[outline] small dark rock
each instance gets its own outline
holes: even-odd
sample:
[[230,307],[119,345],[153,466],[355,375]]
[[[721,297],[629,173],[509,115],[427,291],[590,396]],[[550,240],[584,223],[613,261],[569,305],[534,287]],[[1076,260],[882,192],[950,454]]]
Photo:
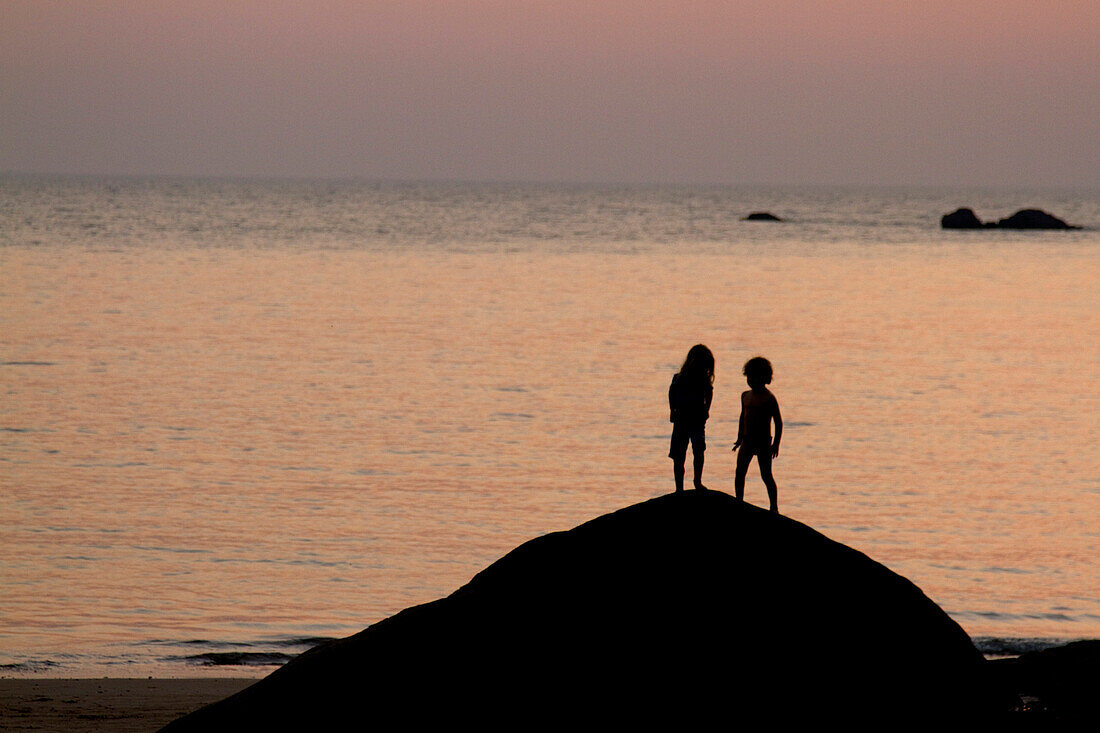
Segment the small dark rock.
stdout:
[[1070,225],[1058,218],[1039,209],[1021,209],[1011,216],[995,222],[981,222],[971,208],[960,208],[941,217],[941,227],[945,229],[988,229],[992,228],[1007,229],[1038,229],[1057,230],[1080,229],[1080,227]]
[[1045,650],[1025,653],[1014,659],[998,660],[993,667],[1002,680],[1002,684],[1029,702],[1025,713],[1040,713],[1052,722],[1074,722],[1083,723],[1100,715],[1100,706],[1095,693],[1100,680],[1100,640],[1084,640]]
[[784,221],[779,217],[769,212],[753,212],[741,220],[746,221],[772,221],[779,222]]
[[1075,229],[1080,228],[1071,226],[1064,221],[1044,211],[1037,209],[1022,209],[1009,217],[997,221],[997,228],[1016,229]]
[[952,212],[941,217],[941,227],[945,229],[974,229],[983,227],[982,223],[977,217],[972,209],[968,208],[960,208]]

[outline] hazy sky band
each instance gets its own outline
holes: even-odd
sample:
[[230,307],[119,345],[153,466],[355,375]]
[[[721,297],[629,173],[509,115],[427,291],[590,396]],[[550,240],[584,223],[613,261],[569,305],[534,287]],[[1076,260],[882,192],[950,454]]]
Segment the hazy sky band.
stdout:
[[432,1],[368,2],[16,2],[0,0],[0,171],[487,180],[742,183],[825,183],[1100,186],[1100,2],[1023,0],[819,2]]

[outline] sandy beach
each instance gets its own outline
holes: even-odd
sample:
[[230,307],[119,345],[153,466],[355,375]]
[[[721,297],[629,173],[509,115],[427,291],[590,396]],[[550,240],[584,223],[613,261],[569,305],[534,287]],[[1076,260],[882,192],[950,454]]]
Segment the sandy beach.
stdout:
[[0,728],[6,731],[64,731],[71,733],[110,731],[121,733],[155,731],[187,712],[235,693],[253,683],[255,679],[0,679]]

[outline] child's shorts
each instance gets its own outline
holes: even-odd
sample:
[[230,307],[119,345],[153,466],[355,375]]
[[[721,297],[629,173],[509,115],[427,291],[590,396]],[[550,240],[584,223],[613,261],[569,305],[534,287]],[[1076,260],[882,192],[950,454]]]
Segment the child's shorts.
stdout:
[[686,453],[689,440],[692,446],[693,455],[697,456],[703,454],[706,448],[705,441],[705,426],[700,427],[684,426],[674,423],[671,439],[669,457],[678,462],[686,461]]
[[771,449],[772,443],[771,436],[768,435],[757,439],[746,439],[742,444],[738,453],[738,457],[743,452],[760,459],[771,459]]

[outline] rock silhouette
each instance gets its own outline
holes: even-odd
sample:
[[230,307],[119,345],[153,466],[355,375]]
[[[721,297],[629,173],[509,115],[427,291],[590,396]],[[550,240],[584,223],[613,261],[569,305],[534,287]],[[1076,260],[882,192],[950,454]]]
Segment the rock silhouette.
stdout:
[[952,212],[941,217],[941,227],[945,229],[976,229],[985,227],[971,208],[960,208]]
[[714,491],[686,491],[653,499],[522,544],[446,598],[409,608],[356,634],[310,650],[244,691],[174,722],[164,731],[383,728],[397,721],[403,729],[471,724],[484,728],[672,726],[676,729],[718,722],[725,728],[749,721],[835,720],[900,721],[982,718],[1005,703],[991,692],[987,663],[962,629],[909,581],[857,551],[829,539],[806,526]]
[[781,218],[769,212],[753,212],[742,218],[743,221],[770,221],[779,222],[783,221]]
[[1015,229],[1076,229],[1080,227],[1070,226],[1064,221],[1044,211],[1037,209],[1022,209],[1009,217],[999,220],[996,226],[1000,228]]
[[1039,708],[1030,713],[1029,720],[1033,720],[1037,730],[1040,723],[1052,728],[1073,724],[1083,731],[1088,720],[1100,720],[1100,701],[1095,693],[1100,680],[1100,640],[1084,640],[1045,650],[1027,652],[1016,658],[997,660],[991,664],[1007,688],[1032,700],[1031,706]]
[[941,227],[945,229],[978,229],[982,228],[1017,229],[1079,229],[1080,227],[1069,225],[1064,221],[1044,211],[1037,209],[1021,209],[1011,216],[995,222],[981,222],[971,208],[960,208],[941,217]]

